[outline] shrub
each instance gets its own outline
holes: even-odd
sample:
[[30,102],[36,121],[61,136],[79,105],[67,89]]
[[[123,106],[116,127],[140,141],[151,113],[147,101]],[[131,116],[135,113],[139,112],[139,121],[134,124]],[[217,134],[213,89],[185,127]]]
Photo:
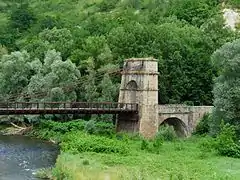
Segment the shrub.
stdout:
[[209,136],[202,138],[198,145],[198,147],[199,147],[201,151],[205,152],[209,152],[215,149],[216,147],[216,139]]
[[96,128],[95,121],[94,120],[90,120],[86,122],[84,127],[84,131],[90,134],[94,134],[95,131],[96,133]]
[[106,136],[111,137],[113,136],[115,129],[115,128],[112,122],[97,122],[96,125],[96,130],[95,134]]
[[164,125],[162,126],[160,126],[159,130],[156,136],[156,139],[161,139],[167,141],[172,141],[176,139],[177,137],[176,133],[173,127],[174,126]]
[[84,131],[90,134],[100,135],[111,136],[114,132],[114,126],[112,123],[102,122],[97,122],[92,120],[88,121],[85,121],[80,119],[78,120],[66,122],[57,122],[49,120],[49,121],[42,120],[39,125],[39,129],[43,130],[50,131],[62,134],[73,131]]
[[142,139],[141,142],[141,150],[148,150],[149,149],[149,145],[148,141],[147,141],[144,139]]
[[84,165],[89,165],[90,164],[88,160],[83,160],[82,163]]
[[115,139],[108,139],[110,138],[100,136],[85,134],[81,132],[77,132],[75,133],[71,133],[65,136],[63,141],[61,145],[63,151],[69,151],[73,153],[87,152],[106,153],[118,153],[123,154],[127,153],[129,149],[127,143],[122,141],[119,141]]
[[153,140],[153,145],[152,152],[157,153],[161,152],[160,151],[160,148],[163,144],[163,140],[164,139],[157,137]]
[[220,155],[237,158],[240,158],[240,145],[236,143],[237,140],[235,131],[235,127],[229,124],[225,124],[224,126],[223,121],[221,125],[221,130],[219,135],[217,137],[216,149]]
[[50,130],[56,132],[58,132],[64,134],[71,131],[79,130],[83,130],[84,128],[84,121],[82,120],[73,121],[65,122],[46,121],[42,120],[40,123],[39,128],[42,129]]
[[232,6],[238,8],[240,7],[240,0],[230,0],[228,3]]
[[201,119],[197,125],[195,130],[193,134],[200,135],[204,135],[208,134],[210,129],[209,124],[210,118],[211,118],[210,114],[205,114],[202,119]]
[[147,152],[156,153],[158,154],[160,151],[161,145],[162,147],[163,142],[162,138],[156,137],[152,140],[147,140],[143,138],[142,137],[140,149],[142,150],[146,150]]

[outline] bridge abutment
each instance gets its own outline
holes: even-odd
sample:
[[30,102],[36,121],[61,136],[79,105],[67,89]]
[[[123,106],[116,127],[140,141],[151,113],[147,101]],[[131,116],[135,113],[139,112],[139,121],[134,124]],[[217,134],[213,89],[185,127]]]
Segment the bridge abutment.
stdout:
[[125,60],[124,67],[122,74],[121,84],[119,98],[119,103],[138,103],[138,114],[119,114],[117,121],[117,131],[134,132],[138,132],[145,137],[150,138],[154,137],[158,130],[158,67],[157,60],[152,58],[134,58]]

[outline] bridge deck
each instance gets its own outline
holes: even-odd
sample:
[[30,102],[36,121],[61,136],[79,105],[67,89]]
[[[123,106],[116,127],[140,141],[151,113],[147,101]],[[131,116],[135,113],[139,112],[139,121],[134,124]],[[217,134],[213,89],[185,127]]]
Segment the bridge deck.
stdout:
[[109,114],[130,113],[137,113],[138,111],[138,106],[137,104],[127,103],[111,103],[107,102],[99,103],[100,102],[95,103],[75,102],[53,102],[43,103],[21,102],[1,103],[0,101],[0,115],[4,115],[37,114]]

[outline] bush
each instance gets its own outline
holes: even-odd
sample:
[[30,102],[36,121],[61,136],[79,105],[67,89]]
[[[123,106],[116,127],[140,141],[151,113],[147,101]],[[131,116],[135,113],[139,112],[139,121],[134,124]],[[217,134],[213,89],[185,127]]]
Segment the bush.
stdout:
[[154,138],[156,139],[151,140],[147,140],[143,138],[141,141],[141,145],[140,148],[142,150],[146,150],[148,152],[153,153],[157,153],[157,155],[160,151],[161,146],[162,148],[163,142],[162,138],[156,137]]
[[84,131],[90,134],[94,134],[95,131],[96,133],[96,128],[95,121],[94,120],[90,120],[86,122],[85,121],[84,130]]
[[224,126],[223,121],[221,125],[221,130],[219,135],[217,136],[216,149],[220,155],[237,158],[240,158],[240,145],[236,143],[237,139],[236,136],[235,127],[229,124],[225,124]]
[[207,137],[201,138],[199,143],[198,146],[202,152],[209,152],[215,149],[216,147],[216,139],[209,136],[205,136]]
[[201,119],[197,125],[195,130],[193,134],[200,135],[204,135],[208,134],[210,130],[209,123],[211,117],[210,114],[205,114],[202,119]]
[[87,152],[106,153],[116,153],[125,154],[130,151],[129,150],[128,145],[126,142],[115,140],[117,139],[110,139],[106,137],[85,134],[81,132],[76,132],[78,133],[71,133],[65,136],[63,141],[61,145],[63,151],[69,151],[73,153]]
[[238,8],[240,7],[240,0],[230,0],[228,3],[232,6]]
[[73,121],[65,122],[57,122],[49,120],[49,121],[42,120],[39,125],[39,128],[42,129],[51,130],[55,132],[58,132],[64,134],[71,131],[79,130],[83,130],[84,128],[84,121],[82,120]]
[[48,131],[52,131],[58,133],[64,134],[68,132],[75,131],[84,131],[90,134],[103,135],[108,136],[112,136],[112,135],[114,131],[114,125],[111,123],[101,122],[97,122],[92,120],[88,121],[85,121],[80,119],[78,120],[66,122],[62,122],[48,121],[42,120],[39,125],[39,129]]
[[172,141],[178,138],[177,137],[177,136],[175,131],[173,127],[174,126],[165,125],[164,126],[160,126],[159,130],[156,136],[156,139],[161,139],[167,141]]
[[162,138],[156,137],[153,142],[153,145],[152,152],[157,153],[161,152],[160,151],[160,147],[163,145],[163,141]]
[[96,122],[96,130],[95,134],[100,135],[111,137],[112,137],[115,131],[115,127],[112,122]]
[[148,150],[149,148],[149,144],[147,140],[143,139],[142,138],[141,145],[141,150]]

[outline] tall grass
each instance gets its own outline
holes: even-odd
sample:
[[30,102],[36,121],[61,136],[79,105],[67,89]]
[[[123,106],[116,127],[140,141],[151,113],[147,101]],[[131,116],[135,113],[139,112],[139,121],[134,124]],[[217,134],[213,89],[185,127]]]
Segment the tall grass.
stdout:
[[[206,180],[233,179],[240,179],[240,161],[237,159],[219,156],[215,147],[217,142],[214,138],[208,137],[192,137],[188,139],[177,139],[171,129],[172,128],[166,127],[157,135],[155,139],[149,140],[145,139],[137,134],[131,135],[122,133],[109,135],[104,133],[99,133],[99,129],[109,127],[104,125],[99,126],[96,122],[92,122],[88,123],[82,122],[83,126],[78,124],[70,122],[64,124],[65,128],[58,124],[53,131],[52,126],[55,122],[51,122],[50,125],[39,125],[43,128],[41,131],[50,130],[52,134],[56,133],[60,130],[64,130],[64,134],[62,134],[60,146],[62,151],[57,160],[56,165],[52,172],[51,176],[56,180],[61,180],[65,179],[72,180],[93,180],[97,179],[101,180],[152,180],[159,179],[163,180],[176,179],[190,179],[195,180],[202,179]],[[71,127],[81,127],[79,131],[66,130]]]

